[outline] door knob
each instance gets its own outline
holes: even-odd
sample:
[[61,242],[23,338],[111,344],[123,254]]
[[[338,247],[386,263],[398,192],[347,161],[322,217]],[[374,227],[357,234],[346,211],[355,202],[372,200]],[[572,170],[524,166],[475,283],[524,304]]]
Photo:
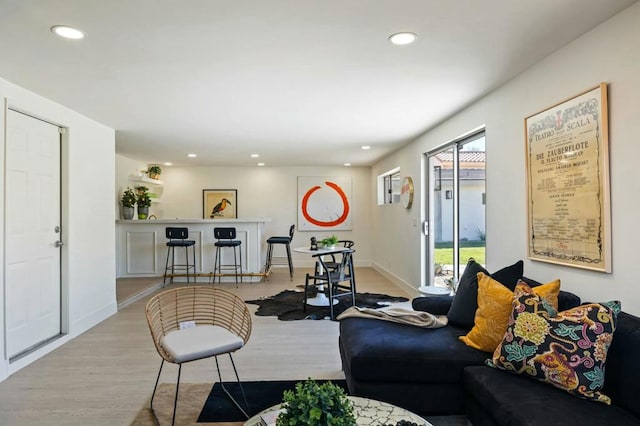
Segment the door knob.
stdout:
[[58,248],[63,246],[65,244],[61,241],[55,241],[54,243],[54,247]]

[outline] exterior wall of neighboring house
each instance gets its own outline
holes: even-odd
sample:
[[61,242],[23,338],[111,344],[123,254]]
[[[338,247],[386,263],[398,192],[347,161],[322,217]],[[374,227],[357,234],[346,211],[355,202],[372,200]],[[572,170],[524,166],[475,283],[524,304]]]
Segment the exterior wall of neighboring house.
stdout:
[[[459,238],[463,241],[477,241],[482,240],[485,233],[485,206],[483,203],[483,195],[485,191],[485,187],[484,180],[464,180],[460,182],[460,221]],[[453,198],[447,198],[447,191],[453,191],[452,181],[448,180],[442,182],[442,189],[436,192],[434,201],[436,213],[436,225],[440,229],[435,229],[436,243],[450,242],[453,241]]]
[[[461,151],[459,155],[459,237],[461,241],[480,241],[485,234],[485,205],[484,201],[485,189],[485,152],[479,151]],[[436,243],[453,242],[453,208],[454,204],[453,193],[453,165],[450,150],[434,155],[434,166],[440,167],[439,180],[439,190],[434,191],[434,234]]]

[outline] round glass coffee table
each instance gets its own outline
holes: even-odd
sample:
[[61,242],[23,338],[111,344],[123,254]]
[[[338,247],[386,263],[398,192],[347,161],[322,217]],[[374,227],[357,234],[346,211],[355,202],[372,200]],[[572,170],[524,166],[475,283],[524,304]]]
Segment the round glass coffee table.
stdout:
[[[403,420],[412,422],[422,426],[432,426],[430,423],[421,417],[407,410],[391,404],[371,399],[352,396],[346,397],[353,403],[356,420],[356,425],[386,425],[391,424],[395,426],[398,421]],[[245,423],[245,426],[255,426],[260,424],[260,415],[279,409],[280,405],[276,405],[265,410],[251,418]]]

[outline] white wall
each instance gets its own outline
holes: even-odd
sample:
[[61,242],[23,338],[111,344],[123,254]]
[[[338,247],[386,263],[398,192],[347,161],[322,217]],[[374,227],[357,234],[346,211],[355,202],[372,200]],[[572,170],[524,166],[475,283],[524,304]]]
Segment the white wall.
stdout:
[[[640,100],[640,2],[629,8],[553,54],[508,83],[426,133],[414,142],[375,165],[372,171],[372,185],[377,174],[396,166],[401,166],[401,175],[413,175],[416,186],[416,207],[408,211],[398,208],[372,205],[373,238],[379,238],[385,234],[404,235],[388,245],[376,245],[372,254],[375,265],[398,279],[415,287],[421,283],[420,231],[411,222],[421,218],[420,207],[423,203],[422,166],[422,154],[479,126],[486,124],[487,182],[487,264],[490,272],[519,259],[525,259],[525,275],[544,282],[557,278],[561,278],[562,288],[576,293],[588,301],[621,300],[624,311],[640,315],[640,287],[637,282],[637,258],[640,245],[640,231],[637,225],[637,213],[640,209],[640,181],[637,177]],[[596,85],[603,81],[609,83],[610,144],[613,274],[607,274],[527,260],[525,149],[523,129],[524,118]]]
[[[264,233],[267,238],[274,235],[287,235],[291,224],[297,224],[297,176],[352,176],[352,201],[353,227],[352,231],[296,232],[291,246],[308,246],[310,237],[314,236],[318,237],[334,234],[343,239],[350,239],[356,241],[356,253],[354,258],[358,266],[370,266],[372,240],[370,236],[371,223],[369,207],[375,198],[371,198],[370,168],[356,167],[179,167],[163,166],[161,179],[164,183],[162,203],[152,205],[151,212],[160,218],[202,218],[202,189],[238,189],[237,207],[238,217],[250,218],[263,217],[271,218],[271,222],[265,224]],[[119,187],[127,187],[128,175],[134,172],[140,163],[121,156],[116,156],[117,170],[116,182]],[[310,256],[293,252],[294,264],[300,266],[311,265]],[[284,255],[284,250],[276,249],[275,256]]]
[[[120,200],[124,190],[128,187],[132,189],[143,184],[139,182],[133,182],[130,180],[130,176],[139,174],[142,170],[147,170],[149,164],[124,157],[120,155],[115,155],[115,194],[114,192],[115,218],[122,219],[122,209],[120,204]],[[157,210],[158,206],[155,204],[150,205],[149,215],[153,214],[158,215]],[[137,209],[134,215],[134,220],[137,220]]]
[[[0,97],[3,101],[3,106],[11,106],[66,128],[62,146],[62,177],[63,209],[62,224],[64,238],[62,274],[63,298],[63,322],[68,329],[68,335],[10,365],[5,356],[4,339],[4,315],[0,316],[0,381],[4,380],[7,376],[90,328],[117,311],[115,292],[115,230],[112,197],[114,193],[115,149],[115,131],[72,111],[0,78]],[[4,171],[5,115],[4,108],[0,118],[0,138],[3,147],[0,151],[0,196],[4,200]],[[4,277],[5,244],[0,247],[0,274]],[[4,287],[0,293],[0,306],[4,309]],[[0,230],[0,236],[4,242],[4,226]],[[4,224],[4,209],[0,218]]]

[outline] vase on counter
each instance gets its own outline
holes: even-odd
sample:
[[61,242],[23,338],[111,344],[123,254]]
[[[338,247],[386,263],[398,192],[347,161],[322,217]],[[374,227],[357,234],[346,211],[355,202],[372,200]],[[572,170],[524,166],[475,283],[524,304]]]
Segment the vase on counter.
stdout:
[[129,220],[133,219],[134,213],[135,212],[134,207],[130,207],[124,206],[122,207],[123,219],[128,220]]
[[148,218],[149,212],[149,206],[138,206],[138,219],[140,220],[144,220]]

